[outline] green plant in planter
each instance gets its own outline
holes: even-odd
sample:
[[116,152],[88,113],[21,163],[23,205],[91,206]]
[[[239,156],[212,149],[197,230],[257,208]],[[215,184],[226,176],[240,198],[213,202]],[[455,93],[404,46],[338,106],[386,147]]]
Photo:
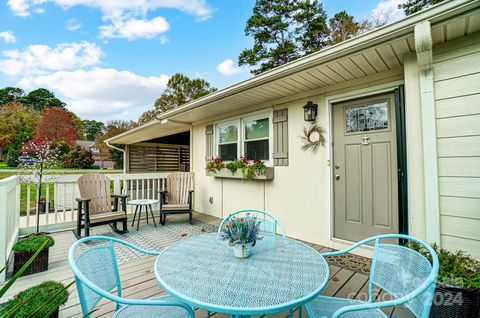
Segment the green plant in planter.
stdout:
[[243,169],[241,168],[245,167],[245,163],[243,161],[239,160],[236,160],[229,162],[226,166],[226,168],[234,175],[238,169]]
[[3,317],[10,317],[9,316],[17,318],[29,317],[34,318],[44,318],[49,317],[62,305],[68,300],[68,293],[67,289],[71,284],[67,287],[60,283],[52,281],[47,281],[27,289],[19,293],[0,307],[0,316]]
[[[461,251],[452,252],[441,248],[436,244],[431,244],[432,247],[438,255],[439,261],[439,282],[449,286],[451,286],[468,289],[480,289],[480,262],[473,259],[473,258]],[[425,256],[431,261],[431,256],[428,251],[415,242],[410,242],[406,245]]]
[[30,252],[34,253],[35,252],[43,245],[46,240],[47,242],[45,248],[48,248],[53,246],[55,242],[54,243],[54,239],[50,236],[46,235],[32,235],[28,237],[20,240],[12,247],[13,251],[18,252]]
[[213,158],[211,161],[207,162],[206,169],[207,171],[217,173],[215,172],[222,170],[224,167],[225,169],[225,163],[219,158]]
[[[254,160],[251,164],[248,159],[244,159],[242,157],[242,160],[245,164],[241,169],[243,177],[246,180],[251,180],[255,178],[257,176],[263,175],[265,174],[267,169],[266,166],[263,161],[259,160]],[[245,160],[248,161],[245,163]]]

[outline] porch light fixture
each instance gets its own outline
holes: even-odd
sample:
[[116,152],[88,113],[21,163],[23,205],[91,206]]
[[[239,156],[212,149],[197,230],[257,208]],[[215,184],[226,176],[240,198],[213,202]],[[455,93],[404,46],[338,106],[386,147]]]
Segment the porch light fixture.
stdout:
[[312,122],[316,120],[318,105],[313,103],[312,101],[308,101],[306,105],[302,108],[304,108],[304,120],[307,122]]

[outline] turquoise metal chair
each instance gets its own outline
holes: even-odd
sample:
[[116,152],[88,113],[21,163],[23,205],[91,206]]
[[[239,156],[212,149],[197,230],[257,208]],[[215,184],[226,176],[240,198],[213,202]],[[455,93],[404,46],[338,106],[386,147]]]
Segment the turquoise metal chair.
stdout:
[[[344,250],[321,254],[325,256],[335,256],[346,253],[360,246],[374,241],[374,252],[368,285],[368,298],[366,302],[356,300],[321,296],[316,298],[305,306],[309,317],[336,318],[387,317],[380,308],[404,305],[417,318],[427,318],[430,312],[439,268],[439,263],[437,255],[429,245],[418,239],[406,235],[388,234],[365,239]],[[389,239],[402,239],[417,242],[427,249],[431,256],[431,262],[421,254],[407,247],[395,244],[380,242]],[[393,300],[374,302],[373,297],[373,285],[380,287],[392,296]]]
[[[82,309],[83,315],[88,318],[101,299],[105,298],[116,303],[116,311],[113,317],[119,318],[128,317],[137,317],[194,318],[194,311],[187,305],[179,302],[168,296],[142,300],[136,299],[128,299],[122,297],[122,288],[115,250],[116,247],[129,249],[150,255],[158,255],[160,252],[147,251],[129,243],[115,238],[99,236],[94,236],[81,239],[75,242],[69,249],[68,258],[69,264],[74,274],[77,289]],[[112,293],[116,289],[116,295]]]
[[222,230],[224,225],[229,222],[230,218],[234,216],[239,217],[246,217],[244,218],[256,217],[259,222],[260,220],[260,231],[264,233],[275,234],[275,235],[279,233],[284,237],[286,237],[286,232],[284,227],[282,223],[272,214],[268,212],[260,210],[254,209],[243,209],[232,213],[223,220],[220,225],[218,229],[218,233],[220,234]]

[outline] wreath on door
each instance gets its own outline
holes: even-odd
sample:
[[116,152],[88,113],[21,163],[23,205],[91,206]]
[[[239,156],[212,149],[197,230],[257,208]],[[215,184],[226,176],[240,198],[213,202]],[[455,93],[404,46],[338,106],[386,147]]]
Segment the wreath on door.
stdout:
[[301,149],[305,151],[308,150],[315,151],[321,146],[325,146],[325,135],[326,131],[323,127],[317,124],[313,124],[312,126],[308,127],[304,127],[303,132],[303,136],[300,137],[302,144]]

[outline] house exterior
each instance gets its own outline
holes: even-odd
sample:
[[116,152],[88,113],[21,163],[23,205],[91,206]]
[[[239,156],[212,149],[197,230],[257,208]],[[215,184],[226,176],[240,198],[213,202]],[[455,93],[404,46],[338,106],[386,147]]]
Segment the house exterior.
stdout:
[[[480,1],[453,0],[448,1],[394,23],[274,69],[160,115],[158,119],[107,140],[110,145],[121,144],[126,146],[126,170],[131,172],[134,159],[137,172],[142,170],[143,163],[135,153],[143,143],[157,148],[156,143],[179,135],[188,136],[189,170],[195,173],[195,210],[221,218],[240,208],[257,208],[273,212],[284,224],[289,236],[335,248],[343,248],[360,239],[379,233],[407,233],[449,249],[463,249],[480,260]],[[207,161],[216,156],[226,160],[243,155],[264,160],[274,174],[272,179],[247,181],[210,175],[205,170]],[[326,144],[315,151],[301,149],[303,130],[315,124],[324,128]],[[310,101],[319,106],[314,123],[304,120],[304,106]],[[157,161],[166,156],[159,151],[151,154]],[[172,170],[181,170],[179,164]]]
[[78,140],[74,143],[85,151],[91,151],[93,155],[93,159],[96,160],[94,164],[103,169],[113,169],[114,167],[113,161],[109,160],[104,160],[97,146],[95,141],[82,140]]

